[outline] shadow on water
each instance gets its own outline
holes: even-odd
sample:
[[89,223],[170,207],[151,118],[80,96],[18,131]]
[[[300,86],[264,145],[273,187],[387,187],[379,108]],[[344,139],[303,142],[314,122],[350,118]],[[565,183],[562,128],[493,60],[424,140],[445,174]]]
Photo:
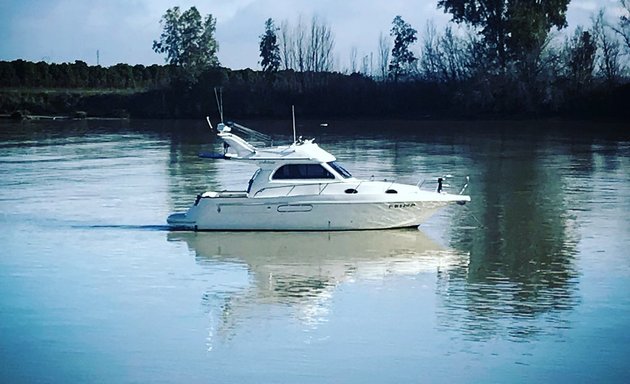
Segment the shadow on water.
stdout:
[[[572,310],[580,301],[578,289],[580,272],[575,259],[579,237],[575,210],[581,205],[572,199],[572,190],[579,187],[574,181],[576,174],[588,172],[581,158],[570,150],[574,146],[558,142],[558,138],[543,135],[522,137],[505,135],[496,139],[473,143],[469,156],[477,175],[471,189],[473,202],[468,208],[484,227],[471,231],[451,231],[452,246],[470,251],[470,265],[451,271],[439,282],[437,290],[441,298],[440,322],[443,329],[460,328],[466,338],[485,340],[498,336],[520,341],[570,327],[565,313]],[[461,226],[470,221],[466,216],[457,218]]]

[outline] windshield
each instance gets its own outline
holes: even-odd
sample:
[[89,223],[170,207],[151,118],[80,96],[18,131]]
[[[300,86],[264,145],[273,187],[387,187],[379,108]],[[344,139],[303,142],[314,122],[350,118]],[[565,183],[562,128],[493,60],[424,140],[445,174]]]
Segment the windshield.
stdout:
[[335,161],[327,163],[327,164],[344,178],[351,178],[352,176],[347,170],[343,168],[340,164]]

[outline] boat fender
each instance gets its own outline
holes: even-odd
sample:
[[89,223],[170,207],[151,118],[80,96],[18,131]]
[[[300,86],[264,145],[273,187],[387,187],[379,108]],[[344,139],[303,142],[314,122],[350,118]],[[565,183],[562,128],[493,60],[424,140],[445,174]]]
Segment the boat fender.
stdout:
[[438,181],[437,193],[441,193],[442,192],[443,184],[442,186],[443,180],[442,178],[438,178],[437,183]]
[[202,197],[201,193],[200,195],[199,193],[196,197],[196,199],[194,205],[195,206],[197,206],[199,203]]

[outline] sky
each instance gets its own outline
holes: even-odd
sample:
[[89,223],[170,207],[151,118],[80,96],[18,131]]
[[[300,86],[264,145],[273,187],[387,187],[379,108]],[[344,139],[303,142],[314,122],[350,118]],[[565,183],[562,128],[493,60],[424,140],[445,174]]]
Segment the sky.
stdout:
[[[348,69],[352,50],[356,49],[358,59],[373,52],[375,58],[380,33],[388,34],[394,16],[399,15],[422,35],[428,20],[432,20],[441,31],[451,18],[436,6],[438,0],[167,0],[0,0],[0,61],[22,59],[31,61],[64,62],[84,61],[91,65],[97,65],[97,50],[100,65],[109,66],[119,63],[138,64],[164,64],[164,56],[152,51],[152,41],[158,39],[161,33],[160,18],[168,8],[179,6],[183,11],[195,5],[202,15],[212,14],[217,20],[216,37],[219,43],[218,55],[221,65],[234,69],[248,68],[259,69],[259,36],[263,33],[265,19],[272,17],[278,24],[285,19],[295,26],[299,16],[308,21],[315,15],[329,24],[334,34],[335,44],[336,70]],[[571,0],[567,16],[569,29],[590,24],[590,17],[602,7],[614,18],[618,0]]]

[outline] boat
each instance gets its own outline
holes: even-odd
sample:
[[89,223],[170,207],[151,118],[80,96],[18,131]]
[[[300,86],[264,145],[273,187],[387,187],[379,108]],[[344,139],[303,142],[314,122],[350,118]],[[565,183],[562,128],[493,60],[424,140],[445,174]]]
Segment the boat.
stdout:
[[417,227],[444,206],[456,203],[462,205],[470,201],[470,197],[463,194],[466,184],[459,194],[446,193],[442,187],[442,178],[438,179],[437,190],[422,190],[419,185],[402,184],[391,181],[364,180],[355,177],[340,164],[333,155],[322,148],[312,139],[296,138],[294,125],[293,144],[281,146],[266,145],[255,146],[245,139],[248,134],[260,139],[260,133],[235,123],[220,123],[217,127],[217,137],[223,141],[223,154],[206,156],[234,161],[252,162],[258,167],[244,189],[237,191],[207,191],[198,195],[190,208],[185,212],[171,214],[166,220],[172,230],[213,231],[324,231],[369,230]]

